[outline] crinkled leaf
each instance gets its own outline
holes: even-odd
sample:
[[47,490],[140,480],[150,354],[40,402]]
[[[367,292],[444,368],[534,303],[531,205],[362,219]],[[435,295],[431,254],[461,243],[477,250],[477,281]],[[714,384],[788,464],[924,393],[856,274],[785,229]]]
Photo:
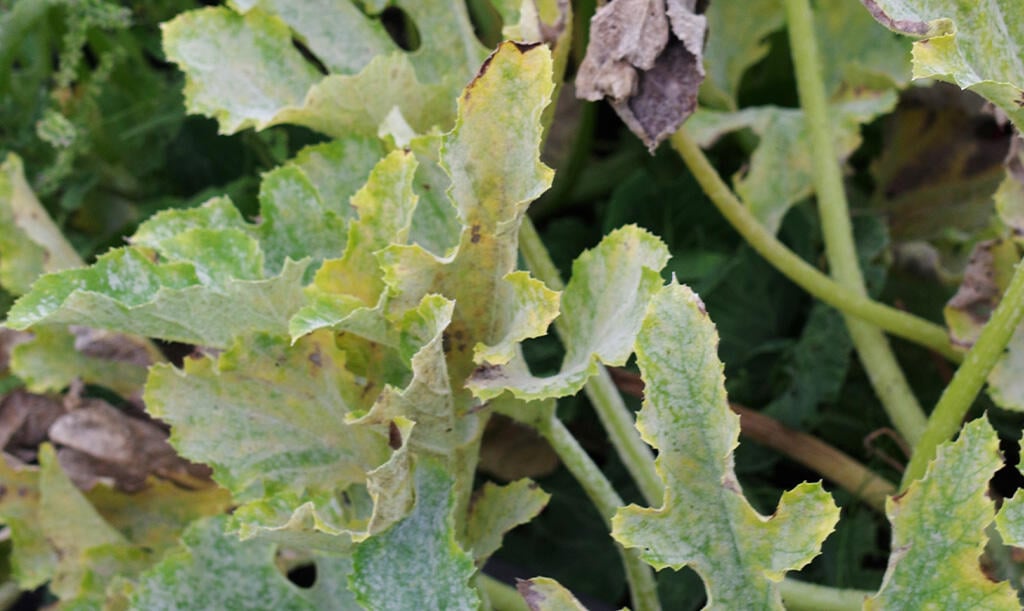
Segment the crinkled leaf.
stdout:
[[[748,128],[760,137],[760,144],[751,157],[748,170],[734,177],[734,187],[741,199],[768,229],[775,233],[789,207],[813,193],[812,164],[814,152],[805,145],[808,136],[803,111],[774,107],[753,107],[732,113],[698,110],[688,122],[688,130],[702,146],[708,147],[726,133]],[[860,125],[892,109],[897,100],[893,92],[878,93],[866,90],[848,95],[833,104],[831,113],[837,158],[845,159],[861,145]]]
[[214,517],[195,522],[183,535],[183,547],[168,553],[160,563],[140,576],[131,593],[131,608],[153,610],[198,609],[245,609],[310,610],[315,608],[300,589],[290,583],[274,564],[275,549],[273,545],[257,541],[239,541],[235,535],[224,533],[226,517]]
[[466,529],[466,539],[477,566],[483,566],[489,557],[500,548],[505,533],[517,526],[529,522],[546,506],[550,496],[535,483],[525,478],[502,486],[489,482],[476,492],[470,506]]
[[995,522],[1003,542],[1007,545],[1018,547],[1024,546],[1024,494],[1018,492],[1011,498],[1005,501],[996,516]]
[[34,281],[44,273],[80,266],[83,261],[65,239],[37,198],[26,181],[21,159],[13,154],[9,154],[0,167],[0,285],[16,296],[27,292]]
[[963,609],[1019,609],[1014,589],[1006,582],[995,583],[982,572],[979,561],[988,539],[985,531],[995,516],[994,506],[987,497],[988,481],[1002,465],[997,435],[984,417],[967,424],[961,431],[957,440],[940,446],[923,479],[913,483],[903,495],[887,499],[887,514],[893,526],[892,552],[881,589],[866,602],[866,609],[915,609],[938,608]]
[[545,284],[522,271],[516,271],[505,275],[505,281],[511,286],[513,303],[510,314],[511,318],[505,323],[506,334],[496,345],[477,344],[474,349],[474,361],[497,365],[504,365],[516,357],[518,344],[527,339],[542,336],[558,314],[559,293],[548,289]]
[[417,164],[415,156],[408,152],[394,151],[378,163],[371,172],[367,183],[352,197],[351,204],[358,212],[358,219],[349,224],[347,244],[342,258],[327,260],[316,273],[313,284],[308,291],[312,302],[298,311],[289,324],[292,336],[298,338],[324,326],[342,330],[347,320],[374,315],[367,311],[376,309],[384,285],[380,268],[374,253],[394,243],[403,244],[407,242],[412,218],[417,201],[413,186]]
[[744,497],[733,470],[733,452],[738,443],[739,419],[729,408],[724,386],[723,366],[717,357],[718,336],[698,297],[687,288],[673,283],[654,296],[637,340],[637,358],[645,384],[645,399],[636,424],[644,439],[658,451],[657,468],[666,486],[662,508],[641,508],[634,505],[620,509],[613,519],[613,537],[626,547],[638,548],[643,559],[656,568],[689,566],[704,579],[710,608],[733,609],[782,609],[780,594],[774,584],[788,571],[801,568],[813,558],[839,518],[839,510],[820,484],[804,484],[784,493],[773,517],[760,516]]
[[[61,272],[41,278],[32,291],[13,305],[6,321],[12,328],[23,329],[41,323],[80,324],[174,341],[220,347],[226,346],[233,337],[242,333],[264,331],[284,331],[288,314],[298,309],[303,300],[300,284],[307,262],[287,262],[280,275],[264,280],[228,280],[216,287],[202,285],[190,265],[180,263],[154,264],[134,249],[123,249],[103,256],[90,269]],[[239,303],[251,304],[243,312],[234,306]]]
[[516,588],[527,604],[531,611],[586,611],[585,607],[566,589],[553,579],[538,577],[527,580],[518,580]]
[[[244,15],[222,8],[186,12],[164,26],[164,52],[186,72],[186,103],[190,111],[218,118],[222,132],[231,133],[250,126],[260,129],[279,123],[297,123],[339,138],[353,134],[372,135],[393,108],[398,107],[406,121],[421,134],[434,125],[448,126],[452,117],[452,99],[482,59],[485,51],[475,37],[464,4],[450,5],[439,0],[395,2],[416,24],[422,43],[414,53],[403,52],[388,36],[381,21],[367,17],[349,2],[312,4],[284,0],[242,1],[233,3]],[[292,31],[331,72],[326,77],[291,44]]]
[[417,608],[463,610],[477,609],[480,604],[478,595],[468,582],[475,572],[472,556],[460,547],[456,539],[452,513],[455,505],[453,479],[442,466],[427,459],[420,459],[415,468],[416,501],[411,514],[388,530],[361,543],[355,551],[350,586],[360,604],[371,609],[403,611]]
[[622,366],[629,357],[647,305],[662,283],[659,273],[669,258],[668,250],[658,238],[636,226],[630,225],[614,231],[605,237],[597,247],[584,253],[574,262],[572,276],[562,297],[563,334],[567,352],[560,372],[554,376],[543,378],[534,377],[520,363],[515,367],[503,367],[503,362],[486,361],[474,374],[468,385],[477,396],[486,399],[493,398],[507,389],[519,398],[529,400],[570,395],[580,390],[588,378],[596,374],[600,363]]
[[894,31],[922,38],[913,45],[913,74],[915,78],[935,78],[948,81],[980,94],[1000,107],[1019,128],[1024,128],[1024,64],[1021,60],[1024,43],[1024,14],[1016,0],[994,0],[983,3],[967,2],[960,0],[860,0],[879,22]]
[[371,170],[385,152],[379,140],[363,137],[348,137],[304,148],[294,159],[264,175],[260,188],[260,210],[261,222],[257,230],[266,258],[265,266],[269,273],[276,273],[287,258],[297,260],[311,256],[314,268],[321,261],[339,256],[345,249],[348,221],[355,216],[355,211],[349,204],[349,199],[366,182]]
[[[333,534],[365,527],[369,516],[339,498],[352,485],[369,485],[368,474],[379,468],[390,469],[386,463],[393,458],[386,433],[345,422],[348,411],[365,408],[374,397],[368,386],[345,369],[345,353],[336,347],[332,333],[322,332],[307,336],[291,346],[285,338],[258,335],[239,342],[218,358],[187,359],[183,371],[164,364],[154,367],[144,396],[150,413],[172,424],[172,443],[186,457],[211,465],[215,479],[233,493],[237,501],[255,503],[254,507],[235,512],[243,526],[295,529],[313,524],[313,529]],[[394,487],[381,493],[402,496],[404,461],[398,461],[386,482]],[[409,435],[408,424],[393,424],[401,440]]]
[[586,55],[579,69],[576,84],[578,97],[593,101],[607,98],[620,117],[652,152],[666,138],[671,135],[696,108],[698,90],[704,77],[702,54],[707,23],[704,16],[696,12],[697,2],[693,0],[620,0],[600,7],[592,19]]
[[[415,306],[425,294],[437,293],[455,301],[454,317],[449,328],[449,372],[457,388],[472,369],[472,352],[476,343],[495,344],[507,335],[515,289],[503,278],[515,268],[517,257],[517,233],[526,206],[550,186],[553,172],[538,159],[541,134],[540,116],[551,95],[551,56],[545,46],[502,43],[459,99],[459,116],[454,130],[445,137],[440,160],[451,179],[450,195],[463,226],[457,251],[441,258],[417,246],[391,246],[380,253],[385,281],[393,294],[392,307],[399,311]],[[491,154],[500,148],[502,155]]]

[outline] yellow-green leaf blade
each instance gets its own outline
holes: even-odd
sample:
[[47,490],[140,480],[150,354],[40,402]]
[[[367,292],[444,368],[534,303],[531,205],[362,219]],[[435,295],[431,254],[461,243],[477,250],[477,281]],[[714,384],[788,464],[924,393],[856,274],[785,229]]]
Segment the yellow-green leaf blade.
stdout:
[[725,609],[781,608],[781,598],[774,584],[789,570],[799,569],[815,556],[838,519],[839,510],[818,484],[804,484],[785,494],[774,517],[760,516],[744,497],[733,469],[733,451],[738,443],[739,419],[729,408],[724,386],[723,366],[716,356],[718,336],[698,297],[687,288],[673,283],[653,297],[637,339],[637,358],[645,384],[645,400],[636,424],[645,440],[658,451],[657,468],[666,486],[663,505],[658,509],[632,506],[620,509],[613,519],[613,536],[625,546],[639,549],[642,558],[656,568],[689,566],[701,576],[707,588],[709,607]]

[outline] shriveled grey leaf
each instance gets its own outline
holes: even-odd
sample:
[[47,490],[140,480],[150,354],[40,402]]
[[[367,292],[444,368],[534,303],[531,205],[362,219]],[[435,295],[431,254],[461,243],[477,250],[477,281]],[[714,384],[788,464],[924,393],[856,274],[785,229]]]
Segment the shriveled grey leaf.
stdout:
[[0,402],[0,447],[10,452],[17,448],[30,448],[34,452],[36,446],[47,438],[47,432],[51,424],[65,412],[60,400],[47,396],[31,393],[20,388],[8,394]]
[[706,29],[706,18],[696,12],[696,0],[616,0],[599,9],[592,20],[590,39],[585,58],[580,67],[576,83],[578,97],[593,101],[606,98],[627,125],[653,152],[661,141],[671,135],[696,108],[698,90],[704,77],[702,53]]

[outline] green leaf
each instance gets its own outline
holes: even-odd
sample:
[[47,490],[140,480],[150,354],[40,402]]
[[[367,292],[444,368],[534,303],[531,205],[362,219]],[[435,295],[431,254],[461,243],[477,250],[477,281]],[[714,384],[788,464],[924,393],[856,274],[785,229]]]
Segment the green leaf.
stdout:
[[[255,504],[234,512],[245,535],[264,528],[292,530],[309,527],[332,535],[364,529],[370,517],[359,507],[339,498],[352,486],[367,486],[375,468],[398,469],[386,476],[394,489],[378,491],[385,496],[394,495],[399,515],[406,502],[402,496],[404,458],[392,456],[387,432],[346,422],[346,413],[367,407],[374,398],[367,383],[345,369],[346,354],[335,345],[333,333],[319,331],[290,345],[285,338],[262,335],[244,338],[218,358],[187,359],[182,371],[166,364],[153,367],[144,397],[150,413],[172,424],[171,443],[186,457],[212,466],[215,479],[229,490],[238,502]],[[409,436],[409,423],[393,423],[400,441]],[[371,526],[383,527],[377,519]],[[377,499],[369,499],[371,509]],[[397,463],[385,466],[393,458]]]
[[1005,501],[996,516],[995,523],[1003,542],[1007,545],[1017,547],[1024,547],[1024,494],[1018,492],[1013,497]]
[[182,539],[183,547],[168,553],[160,563],[139,577],[138,584],[131,589],[131,608],[158,610],[189,609],[251,609],[310,610],[315,608],[302,594],[274,565],[275,549],[273,545],[257,541],[240,541],[233,535],[224,533],[226,517],[216,517],[197,521],[186,531]]
[[13,548],[10,558],[12,573],[19,586],[27,590],[34,589],[49,580],[54,574],[58,560],[58,555],[46,538],[38,517],[40,497],[38,468],[26,465],[12,466],[7,457],[0,457],[0,512],[0,517],[10,531]]
[[637,358],[645,384],[645,399],[636,424],[645,440],[658,451],[657,468],[666,486],[662,508],[641,508],[633,505],[620,509],[613,519],[613,537],[626,547],[639,548],[641,557],[655,568],[691,566],[704,580],[711,609],[782,608],[780,595],[775,585],[789,570],[799,569],[813,558],[839,518],[839,510],[819,484],[804,484],[784,493],[773,517],[760,516],[744,497],[733,470],[733,451],[738,442],[739,418],[728,407],[721,364],[716,355],[718,336],[698,297],[686,287],[672,283],[654,297],[637,339]]
[[538,577],[527,580],[519,580],[516,587],[531,611],[586,611],[585,607],[566,589],[553,579]]
[[32,191],[25,178],[21,159],[17,155],[9,154],[0,167],[0,283],[10,294],[21,295],[28,291],[32,283],[42,274],[83,265],[80,257],[68,243]]
[[507,389],[520,399],[529,400],[570,395],[579,391],[590,377],[596,374],[600,363],[619,366],[624,365],[629,357],[647,305],[662,283],[660,272],[669,258],[668,250],[658,238],[636,226],[630,225],[609,233],[594,249],[585,252],[574,262],[572,277],[562,297],[563,335],[567,351],[560,372],[554,376],[543,378],[533,377],[521,362],[505,368],[501,359],[484,362],[471,379],[468,385],[476,396],[486,399],[495,397]]
[[105,355],[79,350],[77,344],[78,336],[65,328],[57,326],[40,326],[33,329],[33,338],[14,347],[11,353],[10,370],[22,379],[30,390],[35,393],[58,392],[68,387],[77,378],[86,383],[104,386],[127,398],[140,397],[147,374],[147,368],[151,361],[147,350],[141,343],[122,336],[116,336],[115,340],[129,358],[113,358],[115,354]]
[[744,73],[768,54],[769,46],[764,40],[767,35],[781,28],[784,24],[784,14],[779,0],[749,0],[743,3],[731,2],[711,2],[706,13],[709,33],[704,51],[705,81],[701,84],[700,99],[702,105],[724,110],[738,110],[737,93]]
[[[457,210],[462,227],[457,250],[441,258],[418,246],[390,246],[378,255],[385,272],[384,279],[393,296],[390,306],[398,312],[415,306],[425,294],[437,293],[455,301],[455,310],[448,334],[452,340],[448,354],[450,376],[457,389],[473,368],[472,351],[477,343],[497,344],[509,333],[516,288],[504,277],[515,268],[517,257],[517,233],[525,208],[550,186],[553,172],[538,159],[542,131],[540,117],[551,96],[551,57],[546,47],[503,43],[492,55],[459,100],[459,117],[453,131],[444,138],[440,162],[451,178],[449,194]],[[500,148],[502,155],[491,153]]]
[[956,0],[862,0],[875,19],[894,31],[922,38],[913,45],[913,78],[934,78],[954,83],[964,89],[972,90],[999,106],[1019,128],[1024,128],[1024,109],[1020,106],[1024,95],[1024,64],[1020,60],[1024,43],[1024,14],[1015,0],[996,0],[981,4]]
[[[813,193],[812,163],[814,152],[807,147],[807,129],[802,110],[766,106],[750,108],[731,113],[703,110],[698,110],[687,123],[690,132],[702,147],[708,147],[727,133],[749,128],[760,137],[760,144],[751,156],[748,169],[733,178],[735,190],[743,202],[771,232],[777,231],[785,214],[791,206]],[[891,110],[896,102],[896,95],[892,91],[881,93],[866,90],[855,93],[845,93],[842,98],[833,101],[831,114],[836,156],[845,160],[861,145],[860,125]]]
[[477,566],[483,566],[491,555],[501,547],[502,539],[507,532],[515,527],[528,522],[538,515],[546,506],[550,496],[531,480],[523,479],[501,486],[488,482],[475,493],[470,507],[466,528],[466,538]]
[[995,516],[993,504],[987,497],[988,481],[1001,465],[998,436],[984,417],[966,424],[956,441],[941,445],[924,478],[913,483],[904,494],[887,500],[887,513],[893,527],[892,553],[882,585],[878,593],[867,601],[865,609],[914,609],[937,608],[966,609],[1019,609],[1014,589],[1007,582],[995,583],[982,572],[979,561],[988,538],[985,532]]
[[336,257],[345,250],[349,222],[355,215],[355,209],[349,205],[350,198],[365,184],[372,169],[384,154],[384,148],[378,140],[365,137],[349,137],[303,148],[294,159],[264,175],[260,188],[260,214],[262,221],[256,230],[266,257],[265,267],[268,273],[277,273],[286,259],[299,260],[309,256],[313,259],[312,268],[318,267],[321,261]]
[[[298,309],[303,300],[300,284],[307,262],[287,262],[280,275],[264,280],[226,280],[219,286],[203,286],[191,264],[176,263],[156,264],[134,249],[122,249],[102,256],[92,268],[54,273],[39,280],[30,292],[15,303],[8,314],[7,326],[21,330],[37,324],[79,324],[161,339],[219,347],[227,346],[233,337],[246,332],[284,331],[288,314]],[[252,304],[242,312],[234,306],[240,303]]]
[[475,571],[472,557],[460,547],[456,539],[452,513],[455,503],[453,492],[454,480],[442,466],[427,459],[420,459],[415,468],[416,502],[411,514],[388,530],[361,543],[355,551],[350,586],[360,604],[371,609],[404,611],[417,608],[463,610],[477,609],[480,604],[478,593],[468,584]]
[[[245,15],[221,8],[186,12],[164,26],[164,53],[187,73],[186,102],[189,111],[217,118],[223,133],[231,133],[250,126],[260,129],[279,123],[297,123],[339,138],[355,134],[373,136],[392,109],[397,107],[406,121],[420,134],[435,125],[448,126],[452,118],[451,100],[483,59],[485,51],[476,39],[464,5],[437,1],[407,0],[394,3],[415,23],[422,42],[414,53],[403,52],[388,36],[381,22],[366,17],[349,2],[314,4],[284,0],[242,1],[234,3]],[[290,29],[331,72],[325,77],[292,46]]]

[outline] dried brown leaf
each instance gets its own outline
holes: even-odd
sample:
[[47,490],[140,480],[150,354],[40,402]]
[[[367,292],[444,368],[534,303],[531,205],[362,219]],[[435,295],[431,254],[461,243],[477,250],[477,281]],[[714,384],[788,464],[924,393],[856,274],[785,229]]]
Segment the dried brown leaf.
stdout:
[[607,98],[625,123],[653,152],[660,142],[673,133],[696,108],[698,89],[704,77],[702,51],[706,30],[706,18],[697,11],[697,0],[616,0],[598,10],[591,22],[590,41],[576,80],[577,96],[592,101]]

